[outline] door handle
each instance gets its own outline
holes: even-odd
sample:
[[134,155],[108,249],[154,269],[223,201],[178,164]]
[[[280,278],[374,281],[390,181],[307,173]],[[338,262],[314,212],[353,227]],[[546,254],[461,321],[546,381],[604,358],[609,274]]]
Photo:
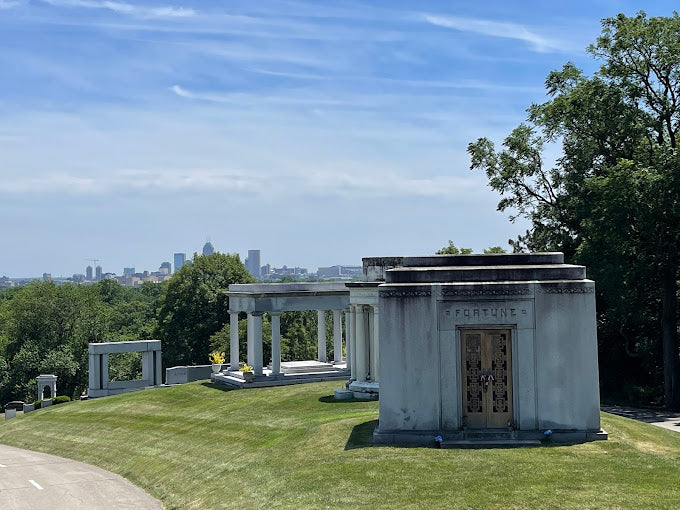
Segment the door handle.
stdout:
[[480,374],[480,383],[482,384],[484,391],[487,391],[488,389],[489,384],[493,383],[495,379],[491,371],[487,371]]

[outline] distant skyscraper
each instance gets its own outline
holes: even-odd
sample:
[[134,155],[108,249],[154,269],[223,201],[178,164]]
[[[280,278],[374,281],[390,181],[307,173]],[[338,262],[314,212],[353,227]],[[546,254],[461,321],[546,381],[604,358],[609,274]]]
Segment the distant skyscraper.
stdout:
[[162,263],[160,266],[162,273],[165,268],[167,270],[167,274],[171,274],[172,270],[170,262],[162,262]]
[[52,277],[51,273],[45,273],[47,272],[43,273],[43,281],[47,282],[51,282],[52,281]]
[[203,247],[203,255],[210,255],[214,253],[214,248],[210,241],[207,241]]
[[100,281],[102,278],[102,267],[99,265],[97,265],[95,269],[95,279],[96,281]]
[[186,261],[186,254],[184,253],[175,253],[174,256],[174,272],[178,272],[185,263]]
[[93,267],[88,265],[86,268],[86,280],[91,281],[93,280]]
[[135,272],[135,268],[133,267],[126,267],[125,269],[124,267],[123,274],[125,276],[134,276]]
[[248,256],[245,262],[245,266],[249,273],[256,279],[260,279],[260,272],[261,268],[260,263],[260,250],[248,250]]

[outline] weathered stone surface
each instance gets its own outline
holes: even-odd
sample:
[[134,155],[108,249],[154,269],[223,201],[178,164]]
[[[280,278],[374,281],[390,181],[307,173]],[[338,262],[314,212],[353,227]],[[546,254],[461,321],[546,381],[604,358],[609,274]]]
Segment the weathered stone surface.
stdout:
[[[600,428],[594,282],[585,279],[585,267],[562,264],[562,254],[515,254],[506,256],[468,256],[404,257],[402,262],[415,265],[386,271],[387,282],[378,287],[380,315],[380,417],[376,437],[381,441],[407,442],[416,437],[428,438],[431,433],[453,434],[465,429],[466,412],[463,408],[463,379],[466,368],[462,366],[461,334],[467,331],[509,331],[508,379],[512,387],[510,428],[529,439],[543,430],[552,429],[554,440],[590,440],[607,438]],[[438,261],[443,264],[460,263],[460,267],[435,267]]]
[[545,265],[469,266],[419,267],[405,267],[392,269],[386,272],[386,283],[429,283],[452,282],[483,282],[526,281],[575,280],[585,279],[586,275],[585,266],[562,264]]

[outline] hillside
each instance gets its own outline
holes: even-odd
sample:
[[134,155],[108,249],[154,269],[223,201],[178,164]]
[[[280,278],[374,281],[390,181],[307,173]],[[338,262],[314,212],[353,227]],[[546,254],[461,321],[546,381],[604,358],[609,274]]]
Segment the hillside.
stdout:
[[549,446],[529,449],[445,450],[370,446],[370,439],[378,408],[378,402],[335,402],[331,396],[338,382],[232,391],[201,382],[61,405],[0,423],[0,443],[37,450],[80,460],[120,474],[161,500],[167,509],[240,508],[504,508],[680,508],[680,434],[603,413],[603,427],[610,433],[610,441],[570,446]]

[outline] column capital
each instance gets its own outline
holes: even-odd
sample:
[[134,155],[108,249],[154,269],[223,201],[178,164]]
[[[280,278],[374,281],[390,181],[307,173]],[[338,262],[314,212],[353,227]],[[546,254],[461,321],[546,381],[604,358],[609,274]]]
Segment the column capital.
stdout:
[[269,314],[273,316],[281,316],[283,312],[281,311],[270,311]]
[[238,310],[234,310],[230,309],[228,311],[229,314],[237,314],[242,313]]

